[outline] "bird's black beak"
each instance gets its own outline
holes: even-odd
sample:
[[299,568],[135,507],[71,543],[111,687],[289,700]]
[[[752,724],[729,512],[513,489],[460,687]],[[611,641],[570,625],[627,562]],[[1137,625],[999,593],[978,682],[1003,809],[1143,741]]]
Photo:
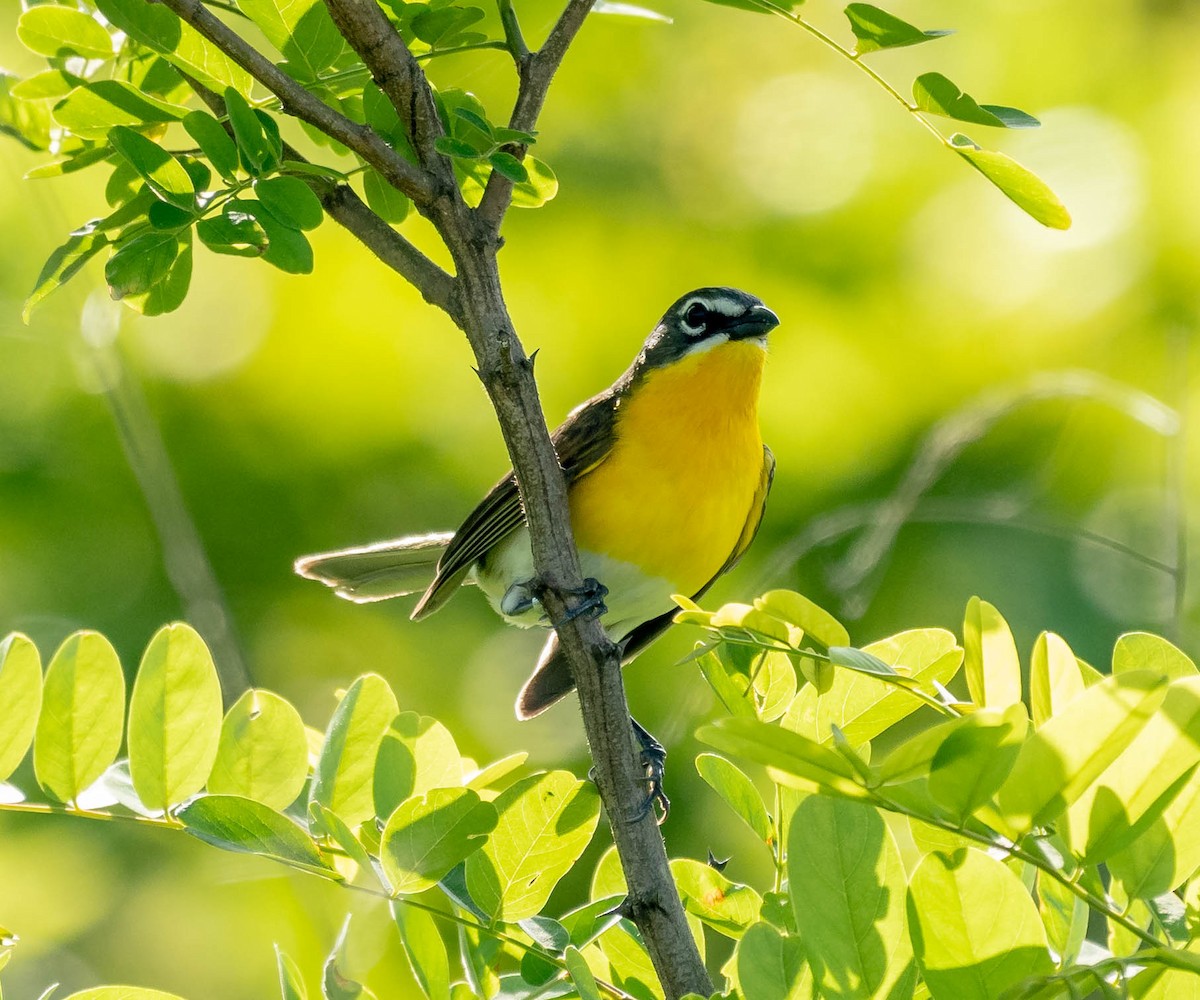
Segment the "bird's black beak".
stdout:
[[767,307],[760,303],[752,307],[739,317],[731,319],[725,330],[731,340],[738,340],[764,336],[779,325],[779,319],[775,313]]

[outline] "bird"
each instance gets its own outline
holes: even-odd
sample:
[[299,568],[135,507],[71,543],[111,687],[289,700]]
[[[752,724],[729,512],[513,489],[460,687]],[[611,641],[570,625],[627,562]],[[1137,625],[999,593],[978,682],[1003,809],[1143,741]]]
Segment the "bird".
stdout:
[[[682,296],[669,307],[647,337],[632,365],[609,387],[573,409],[551,437],[567,483],[570,518],[585,583],[577,611],[596,615],[626,664],[669,628],[677,609],[674,594],[698,599],[741,558],[759,531],[776,463],[760,436],[758,405],[769,333],[780,324],[777,315],[755,296],[730,287],[701,287]],[[420,593],[410,618],[420,620],[436,612],[467,583],[476,585],[503,620],[520,627],[551,626],[550,635],[515,704],[518,719],[532,719],[568,694],[574,686],[556,635],[538,600],[539,588],[516,479],[511,470],[489,491],[455,531],[426,533],[301,557],[293,567],[300,576],[322,582],[346,599],[360,604]],[[662,745],[632,718],[650,788],[646,808],[657,801],[664,820],[670,806],[662,787],[666,753]]]

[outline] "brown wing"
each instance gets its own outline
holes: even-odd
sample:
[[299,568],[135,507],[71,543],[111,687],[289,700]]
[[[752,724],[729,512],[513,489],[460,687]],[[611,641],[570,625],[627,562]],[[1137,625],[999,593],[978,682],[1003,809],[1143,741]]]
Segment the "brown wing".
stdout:
[[[525,519],[514,474],[509,472],[485,497],[462,523],[439,561],[435,578],[412,613],[413,620],[425,617],[440,608],[455,592],[474,564],[496,545],[524,523]],[[551,436],[568,485],[604,460],[611,450],[614,438],[615,412],[621,396],[614,386],[575,409]]]
[[[570,691],[574,685],[564,658],[559,655],[557,634],[551,632],[533,673],[520,692],[516,706],[517,718],[527,719],[539,714]],[[691,597],[696,600],[703,596],[720,577],[736,565],[755,538],[764,516],[767,498],[773,481],[775,462],[772,452],[764,445],[764,459],[759,485],[753,498],[746,522],[732,552],[714,576]],[[631,661],[670,626],[678,609],[673,609],[636,627],[621,642],[623,664]]]

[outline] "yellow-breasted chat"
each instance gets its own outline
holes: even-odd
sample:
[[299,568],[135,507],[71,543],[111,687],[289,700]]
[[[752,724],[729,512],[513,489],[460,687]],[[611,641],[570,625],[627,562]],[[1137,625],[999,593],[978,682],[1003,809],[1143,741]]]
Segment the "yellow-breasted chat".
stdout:
[[[757,407],[769,333],[780,321],[757,297],[732,288],[708,287],[683,295],[662,316],[629,369],[614,384],[573,410],[551,436],[567,481],[571,522],[593,611],[628,662],[669,627],[675,611],[672,594],[701,595],[740,559],[759,528],[772,478],[775,460],[760,438]],[[411,618],[420,619],[436,611],[465,584],[477,585],[504,620],[519,626],[549,625],[536,598],[539,590],[515,477],[510,472],[484,497],[456,531],[418,535],[303,557],[294,564],[299,575],[323,582],[350,601],[368,602],[421,593]],[[574,687],[553,630],[518,698],[515,711],[522,720],[541,713]],[[652,798],[667,806],[661,788],[664,749],[634,721],[648,767]]]

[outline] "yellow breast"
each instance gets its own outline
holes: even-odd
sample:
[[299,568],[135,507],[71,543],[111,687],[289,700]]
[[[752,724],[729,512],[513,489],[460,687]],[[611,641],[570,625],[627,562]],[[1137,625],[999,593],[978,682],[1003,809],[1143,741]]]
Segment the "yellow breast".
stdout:
[[667,579],[682,593],[693,594],[716,574],[735,547],[747,517],[763,468],[763,447],[758,426],[757,401],[766,351],[757,343],[731,340],[648,374],[621,403],[616,413],[616,440],[609,457],[571,487],[570,504],[573,528],[579,548],[639,565],[646,573]]

